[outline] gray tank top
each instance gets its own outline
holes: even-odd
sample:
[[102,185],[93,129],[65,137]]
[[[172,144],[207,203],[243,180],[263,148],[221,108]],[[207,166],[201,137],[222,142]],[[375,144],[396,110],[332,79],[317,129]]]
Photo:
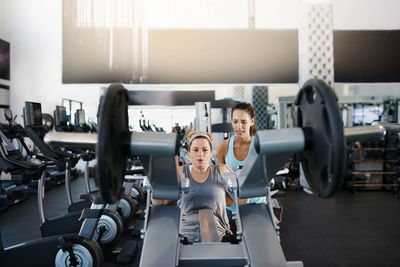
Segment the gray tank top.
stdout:
[[184,195],[182,203],[180,200],[182,216],[181,227],[181,232],[188,238],[189,242],[194,242],[199,240],[199,217],[198,213],[200,209],[211,209],[214,215],[217,231],[220,238],[221,238],[228,232],[229,234],[229,223],[226,212],[226,201],[225,197],[226,192],[218,166],[212,166],[208,177],[205,182],[201,183],[194,181],[190,173],[189,165],[184,165],[184,173],[190,180],[190,191]]

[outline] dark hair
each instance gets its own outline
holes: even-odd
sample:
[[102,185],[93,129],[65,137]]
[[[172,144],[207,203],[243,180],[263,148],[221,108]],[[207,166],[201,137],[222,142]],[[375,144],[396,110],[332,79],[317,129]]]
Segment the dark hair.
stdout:
[[236,110],[243,110],[247,112],[250,115],[251,119],[254,119],[254,125],[250,127],[250,135],[253,136],[254,136],[258,129],[258,128],[255,123],[255,111],[253,107],[250,103],[246,102],[240,102],[233,106],[231,113],[231,117],[233,116],[233,112]]

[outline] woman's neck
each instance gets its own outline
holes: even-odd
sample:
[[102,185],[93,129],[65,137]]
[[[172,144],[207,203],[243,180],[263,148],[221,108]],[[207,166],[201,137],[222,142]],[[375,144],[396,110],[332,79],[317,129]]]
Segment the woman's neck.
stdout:
[[252,136],[245,134],[247,135],[241,136],[235,136],[235,143],[243,144],[247,144],[251,142]]
[[192,173],[199,174],[203,174],[207,172],[208,171],[210,166],[209,165],[206,167],[197,167],[193,165],[192,166]]
[[207,179],[209,174],[210,166],[209,166],[205,168],[200,168],[193,166],[191,172],[192,179],[198,183],[204,183]]

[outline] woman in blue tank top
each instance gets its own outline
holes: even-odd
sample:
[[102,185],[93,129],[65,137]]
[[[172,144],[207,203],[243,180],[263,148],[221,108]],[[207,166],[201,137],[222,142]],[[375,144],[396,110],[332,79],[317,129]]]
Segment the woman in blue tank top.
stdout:
[[[234,171],[236,171],[241,168],[244,164],[250,151],[254,148],[254,136],[257,130],[255,123],[255,113],[254,109],[250,103],[240,102],[233,107],[231,113],[233,132],[234,130],[234,136],[224,141],[218,146],[217,153],[218,164],[225,164]],[[251,198],[249,203],[266,203],[266,197],[258,197],[256,198]],[[233,207],[227,207],[232,211]]]

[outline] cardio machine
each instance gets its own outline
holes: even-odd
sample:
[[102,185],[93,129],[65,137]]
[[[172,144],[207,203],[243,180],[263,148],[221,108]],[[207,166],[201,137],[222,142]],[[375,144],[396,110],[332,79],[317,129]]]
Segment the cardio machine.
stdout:
[[[95,229],[102,214],[104,209],[104,204],[100,203],[99,199],[93,196],[92,200],[94,204],[93,209],[89,210],[84,210],[80,216],[83,220],[82,225],[75,234],[69,234],[52,236],[15,245],[10,247],[4,248],[0,239],[0,262],[6,266],[55,266],[59,267],[76,266],[84,264],[90,264],[86,266],[102,266],[103,262],[103,256],[102,251],[98,243],[92,240]],[[55,163],[49,161],[45,162],[41,161],[30,162],[14,158],[8,153],[16,150],[0,131],[1,139],[0,151],[1,155],[0,160],[0,165],[3,171],[11,174],[24,172],[29,174],[36,179],[40,176],[44,179],[46,166]]]
[[[77,233],[81,227],[82,221],[80,219],[82,208],[87,208],[91,206],[91,201],[83,201],[74,206],[72,201],[70,184],[71,176],[71,169],[83,156],[88,161],[94,158],[94,154],[89,152],[79,151],[74,153],[70,150],[64,151],[54,149],[43,142],[42,138],[37,134],[37,130],[42,128],[41,111],[41,107],[40,103],[26,102],[24,112],[26,120],[26,134],[46,157],[56,162],[59,169],[65,168],[65,185],[67,196],[69,203],[72,207],[70,212],[64,215],[52,218],[47,217],[45,211],[45,196],[44,192],[46,171],[44,171],[38,183],[38,198],[39,212],[41,224],[40,225],[41,233],[43,237],[69,233]],[[117,242],[122,232],[123,228],[122,220],[116,212],[117,207],[114,205],[107,205],[102,215],[96,232],[94,235],[106,249],[113,247]]]
[[86,133],[91,132],[91,127],[86,123],[85,116],[85,110],[83,109],[77,109],[75,113],[75,126],[74,124],[73,131],[76,132],[84,132]]

